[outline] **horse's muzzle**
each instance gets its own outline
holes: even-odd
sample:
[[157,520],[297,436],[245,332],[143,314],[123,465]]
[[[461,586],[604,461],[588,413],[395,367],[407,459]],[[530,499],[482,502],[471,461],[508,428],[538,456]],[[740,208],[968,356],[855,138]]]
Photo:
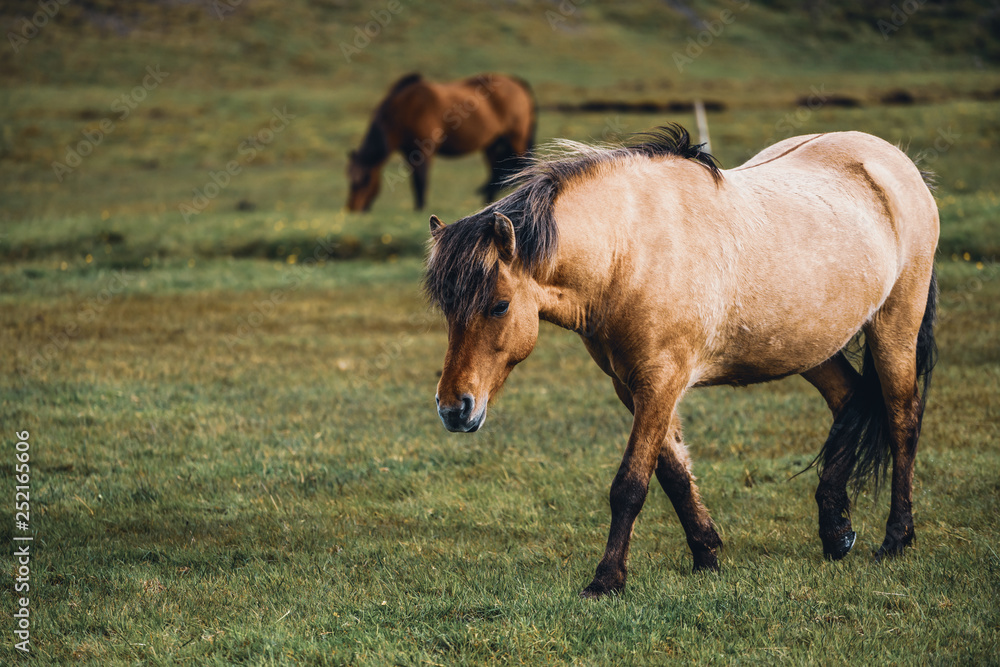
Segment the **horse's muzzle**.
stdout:
[[462,403],[454,405],[443,405],[437,396],[438,413],[445,428],[452,432],[475,432],[480,428],[485,420],[486,411],[483,405],[477,411],[475,398],[469,394],[463,394],[460,398]]

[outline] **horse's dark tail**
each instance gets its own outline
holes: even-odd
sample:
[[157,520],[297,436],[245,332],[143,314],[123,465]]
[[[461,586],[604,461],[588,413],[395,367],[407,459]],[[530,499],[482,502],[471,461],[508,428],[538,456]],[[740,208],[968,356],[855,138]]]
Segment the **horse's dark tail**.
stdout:
[[[860,371],[856,379],[854,392],[838,416],[822,449],[813,463],[822,469],[834,465],[845,470],[855,498],[866,484],[871,481],[876,498],[886,477],[890,452],[890,435],[887,411],[871,350],[867,343],[859,341],[861,349],[841,351],[845,356],[862,358]],[[938,292],[936,272],[932,272],[925,310],[918,334],[916,354],[917,383],[921,385],[916,427],[919,430],[937,354],[934,332]]]
[[937,302],[939,291],[936,275],[936,270],[932,270],[931,280],[929,288],[926,306],[918,336],[917,351],[917,367],[918,381],[923,383],[921,395],[920,417],[922,418],[923,410],[927,395],[938,356],[934,330],[937,319]]
[[523,154],[515,156],[514,160],[504,177],[504,183],[511,177],[519,173],[531,165],[536,141],[536,137],[539,113],[539,108],[538,101],[530,84],[525,80],[515,77],[515,81],[521,85],[526,91],[532,102],[531,116],[528,135],[526,143],[526,149]]
[[525,89],[532,101],[532,114],[524,158],[530,158],[533,153],[535,145],[539,113],[539,106],[537,98],[532,88],[528,82],[517,77],[516,81]]
[[516,152],[509,139],[501,137],[486,150],[492,155],[493,165],[489,180],[476,191],[487,195],[488,201],[502,189],[511,185],[518,175],[532,164],[532,157],[535,144],[538,119],[538,101],[529,83],[523,79],[511,76],[512,80],[523,88],[531,100],[532,104],[528,135],[525,142],[525,150],[522,154]]

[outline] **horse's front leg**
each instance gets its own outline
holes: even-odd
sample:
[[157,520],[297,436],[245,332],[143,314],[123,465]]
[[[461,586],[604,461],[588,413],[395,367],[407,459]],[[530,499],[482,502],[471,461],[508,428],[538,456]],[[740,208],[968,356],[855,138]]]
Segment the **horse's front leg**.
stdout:
[[687,541],[693,557],[693,570],[697,572],[702,570],[719,571],[718,552],[722,543],[709,514],[701,499],[691,471],[691,462],[682,438],[680,418],[675,415],[670,431],[661,448],[656,469],[658,481],[670,499],[686,534]]
[[[685,532],[694,560],[694,571],[707,570],[719,571],[718,552],[722,544],[708,511],[702,502],[691,469],[691,461],[683,441],[680,416],[675,413],[670,428],[661,448],[656,467],[657,479],[671,501]],[[617,395],[624,405],[634,414],[634,404],[631,393],[626,386],[616,378],[612,378]]]
[[583,598],[594,598],[620,590],[625,586],[629,548],[634,523],[644,504],[650,480],[656,467],[661,448],[669,429],[679,392],[651,392],[634,396],[634,419],[631,434],[620,467],[610,489],[611,524],[605,553],[596,570],[594,580],[580,593]]

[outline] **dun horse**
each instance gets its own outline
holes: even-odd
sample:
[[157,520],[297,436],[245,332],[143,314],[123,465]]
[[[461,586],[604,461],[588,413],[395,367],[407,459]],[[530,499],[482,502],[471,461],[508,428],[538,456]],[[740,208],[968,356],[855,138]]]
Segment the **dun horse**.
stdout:
[[436,83],[424,80],[419,74],[410,74],[397,81],[377,108],[360,148],[349,153],[348,173],[350,189],[348,208],[352,211],[369,210],[379,191],[383,166],[395,150],[401,153],[412,175],[412,184],[416,209],[423,209],[429,171],[433,156],[456,157],[479,151],[484,152],[490,171],[489,181],[481,188],[487,203],[493,200],[505,181],[523,166],[522,161],[533,148],[537,111],[535,101],[527,82],[500,74],[484,74],[449,83]]
[[[936,353],[933,336],[936,296],[933,262],[939,231],[938,209],[917,168],[897,147],[858,131],[801,136],[778,142],[737,168],[724,171],[677,126],[660,128],[631,146],[598,148],[564,142],[568,155],[536,163],[522,175],[519,189],[481,211],[447,226],[433,215],[425,289],[447,317],[448,346],[436,396],[440,418],[449,431],[472,432],[483,426],[489,403],[516,364],[526,358],[535,346],[540,319],[578,332],[591,356],[611,379],[618,397],[634,415],[630,437],[610,492],[611,522],[606,551],[582,596],[595,597],[624,588],[631,533],[654,473],[680,517],[696,570],[717,570],[721,541],[696,488],[677,410],[686,390],[698,386],[751,384],[800,373],[821,392],[833,414],[833,427],[817,459],[819,536],[828,559],[844,558],[854,544],[847,487],[884,477],[891,456],[891,501],[885,536],[875,558],[899,555],[914,537],[911,486],[925,398]],[[844,349],[863,331],[861,371],[855,370]]]

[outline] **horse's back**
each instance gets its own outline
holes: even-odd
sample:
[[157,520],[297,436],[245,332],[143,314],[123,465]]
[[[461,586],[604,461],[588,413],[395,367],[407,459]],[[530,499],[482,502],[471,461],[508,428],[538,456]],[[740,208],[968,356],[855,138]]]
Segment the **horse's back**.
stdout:
[[[612,219],[635,220],[624,233],[632,284],[641,296],[634,307],[645,307],[657,331],[691,331],[693,347],[702,347],[696,381],[707,384],[752,382],[802,372],[833,356],[881,308],[904,272],[929,273],[937,238],[937,217],[934,202],[916,167],[900,150],[881,140],[858,132],[793,137],[769,148],[740,167],[725,172],[717,186],[701,166],[677,159],[634,161],[632,170],[617,170],[609,189],[621,193],[608,203]],[[690,294],[690,302],[678,303],[677,294]]]
[[529,149],[533,138],[535,119],[534,99],[526,83],[513,77],[495,73],[484,73],[451,83],[438,84],[437,92],[441,97],[445,111],[442,119],[445,125],[444,129],[455,150],[462,152],[486,148],[502,137],[507,139],[517,153],[522,153]]
[[435,82],[421,79],[397,91],[392,102],[394,123],[408,135],[420,141],[434,140],[441,155],[461,155],[487,147],[502,136],[529,137],[534,121],[534,100],[527,86],[521,81],[502,74],[485,73],[450,82]]
[[745,207],[756,224],[733,232],[740,245],[732,263],[735,307],[729,311],[728,334],[722,337],[727,348],[742,350],[748,376],[770,367],[782,373],[802,371],[794,364],[786,366],[781,359],[791,359],[806,367],[835,353],[883,305],[901,279],[928,280],[938,235],[937,208],[916,166],[901,150],[880,139],[857,131],[790,138],[771,147],[741,166],[723,173],[729,193],[720,195],[730,208]]
[[831,209],[817,221],[847,229],[853,225],[857,234],[880,233],[896,248],[898,261],[906,264],[912,257],[933,252],[937,242],[939,222],[934,200],[918,168],[903,151],[878,137],[860,132],[837,132],[789,138],[766,149],[743,165],[726,172],[727,179],[749,190],[762,190],[775,202],[785,201],[788,207],[805,206]]

